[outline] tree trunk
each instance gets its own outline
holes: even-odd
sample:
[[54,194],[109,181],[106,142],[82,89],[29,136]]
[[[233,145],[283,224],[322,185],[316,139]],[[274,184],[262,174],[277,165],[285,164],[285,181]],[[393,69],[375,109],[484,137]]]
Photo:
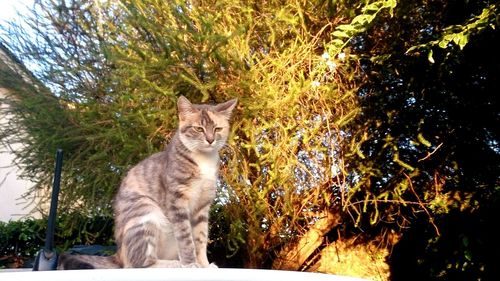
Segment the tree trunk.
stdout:
[[324,241],[324,235],[330,231],[333,228],[341,223],[341,219],[339,216],[329,212],[324,212],[314,224],[297,240],[285,246],[278,254],[273,263],[273,269],[290,270],[299,270],[302,265],[306,262],[311,255]]

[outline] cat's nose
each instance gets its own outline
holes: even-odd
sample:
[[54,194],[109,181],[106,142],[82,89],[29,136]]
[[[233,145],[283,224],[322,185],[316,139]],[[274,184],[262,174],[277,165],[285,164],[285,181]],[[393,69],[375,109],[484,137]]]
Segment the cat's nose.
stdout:
[[214,137],[212,136],[206,136],[206,141],[210,144],[212,144],[214,141]]

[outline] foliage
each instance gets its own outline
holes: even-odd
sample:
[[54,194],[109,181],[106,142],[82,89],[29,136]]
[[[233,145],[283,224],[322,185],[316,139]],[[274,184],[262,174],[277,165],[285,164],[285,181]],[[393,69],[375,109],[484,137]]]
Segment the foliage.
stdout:
[[[26,21],[32,32],[14,24],[4,31],[4,41],[17,55],[36,65],[35,74],[51,91],[13,89],[14,97],[4,101],[11,105],[9,112],[20,117],[0,129],[3,143],[23,142],[29,134],[25,148],[15,152],[27,178],[39,180],[33,191],[48,191],[52,165],[49,161],[57,146],[65,150],[61,208],[66,212],[79,212],[86,216],[109,215],[112,196],[126,170],[148,155],[161,149],[176,126],[175,100],[181,93],[196,102],[220,102],[236,96],[240,101],[233,122],[233,137],[223,156],[218,200],[213,210],[213,252],[242,259],[246,267],[271,267],[325,218],[330,218],[313,252],[318,253],[337,238],[363,236],[360,241],[389,233],[404,235],[414,228],[432,230],[422,237],[430,252],[439,250],[437,240],[451,213],[482,213],[480,208],[498,197],[493,191],[498,184],[498,102],[494,99],[497,54],[484,40],[498,40],[498,4],[493,2],[443,1],[253,1],[100,1],[76,0],[61,2],[45,0],[37,2],[34,13]],[[473,262],[450,258],[445,261],[481,276],[477,269],[491,264],[474,255]],[[315,266],[313,255],[294,267],[304,270]],[[446,278],[448,274],[436,265],[428,278]],[[67,221],[68,229],[82,228]],[[462,112],[480,117],[478,122]],[[470,256],[466,250],[459,257]]]
[[[494,49],[499,39],[499,32],[490,26],[498,26],[498,5],[487,3],[446,3],[434,1],[432,10],[426,10],[423,2],[401,3],[393,18],[380,19],[380,23],[371,30],[363,43],[364,51],[374,55],[362,59],[363,68],[367,70],[366,83],[361,87],[363,112],[355,122],[361,132],[354,139],[361,150],[348,161],[358,163],[358,169],[370,177],[363,177],[350,195],[361,203],[350,212],[357,214],[365,212],[371,217],[371,221],[360,221],[360,226],[374,222],[378,225],[393,221],[405,229],[409,226],[408,236],[403,236],[400,244],[413,243],[411,253],[425,253],[410,271],[424,279],[449,280],[471,280],[473,275],[478,279],[493,276],[494,265],[473,246],[488,240],[491,248],[497,249],[500,245],[479,232],[495,220],[487,215],[490,204],[498,201],[499,168],[500,152],[498,148],[499,118],[497,95],[499,84],[495,73],[499,72],[498,53]],[[449,44],[445,46],[433,44],[446,36],[452,30],[468,30],[470,36],[466,45]],[[450,229],[450,224],[463,219],[462,225],[472,225],[480,216],[483,221],[471,231]],[[421,233],[422,245],[411,236],[414,232]],[[409,51],[414,46],[425,46],[428,51]],[[395,274],[395,278],[405,279],[410,265],[404,275]],[[463,244],[460,237],[468,237],[469,243]],[[365,204],[367,198],[376,204]],[[483,28],[479,29],[470,28],[473,24]],[[408,248],[401,247],[403,252],[408,253]],[[417,260],[409,257],[409,264]],[[404,253],[393,253],[400,258]],[[431,262],[440,259],[446,263]],[[395,257],[394,263],[402,266]],[[484,16],[487,9],[490,16]],[[392,22],[387,30],[387,22]],[[395,201],[402,204],[391,204]]]
[[[438,215],[434,218],[439,222],[441,235],[436,237],[434,234],[435,230],[423,221],[413,222],[420,227],[414,227],[408,231],[407,235],[395,248],[391,257],[392,273],[393,280],[407,280],[409,275],[416,280],[424,278],[430,280],[478,280],[478,276],[488,280],[493,279],[500,273],[495,261],[499,248],[498,240],[494,237],[496,216],[499,211],[499,193],[500,189],[496,188],[494,199],[485,201],[481,207],[476,210],[461,211],[454,209],[445,215]],[[411,257],[406,253],[411,249]]]
[[8,223],[0,222],[0,239],[1,243],[0,250],[0,268],[9,267],[21,267],[25,265],[27,259],[34,258],[43,243],[42,236],[41,225],[34,220],[27,220],[25,221],[15,221]]
[[33,258],[42,245],[41,233],[41,225],[34,220],[28,220],[24,221],[15,221],[8,223],[0,222],[0,239],[1,243],[0,250],[0,267],[22,267],[25,262],[22,258]]
[[484,8],[480,14],[469,19],[463,25],[453,25],[445,27],[440,38],[419,45],[413,46],[407,50],[407,54],[419,49],[430,49],[428,58],[431,63],[435,63],[432,57],[432,47],[437,46],[443,49],[449,48],[451,43],[452,44],[458,45],[461,50],[466,46],[469,41],[469,37],[478,34],[486,28],[495,28],[497,19],[497,15],[496,11],[497,7],[494,3]]
[[[0,222],[0,268],[32,267],[32,263],[38,252],[44,247],[47,223],[47,219],[26,219],[21,221]],[[57,222],[54,240],[57,247],[56,251],[61,252],[76,245],[89,245],[94,244],[109,245],[113,242],[108,238],[112,236],[112,224],[110,218],[101,217],[87,218],[83,217],[79,214],[62,214]],[[84,225],[83,229],[75,228],[65,222],[69,221],[68,216],[74,224],[78,223]]]
[[[485,83],[482,88],[475,87],[476,77],[465,78],[472,70],[463,68],[464,63],[477,68],[486,58],[479,58],[472,50],[463,52],[451,45],[440,53],[439,66],[432,65],[417,53],[410,57],[406,52],[414,47],[418,39],[429,42],[429,47],[434,46],[430,38],[442,36],[436,30],[448,30],[445,20],[432,20],[437,15],[444,16],[452,8],[436,0],[437,9],[423,13],[422,3],[402,4],[393,18],[380,19],[380,23],[370,30],[370,35],[363,39],[362,50],[373,55],[361,58],[362,67],[370,74],[364,77],[365,81],[359,92],[362,97],[363,114],[353,123],[358,127],[358,135],[353,138],[353,144],[359,148],[349,159],[358,164],[359,174],[370,175],[362,177],[352,191],[351,197],[359,191],[359,207],[353,211],[358,214],[367,211],[366,199],[376,202],[401,201],[403,209],[416,203],[418,209],[427,204],[438,214],[441,207],[446,209],[450,204],[439,205],[443,198],[438,192],[449,192],[450,178],[461,173],[462,167],[469,165],[455,155],[464,151],[461,145],[470,139],[465,132],[458,133],[460,125],[465,130],[485,129],[486,135],[479,135],[474,146],[488,162],[487,182],[490,188],[496,184],[494,164],[498,158],[494,142],[487,135],[496,136],[494,99],[491,91],[498,86],[494,83]],[[484,110],[479,123],[472,119],[457,118],[457,114],[466,109],[475,111]],[[481,74],[487,81],[498,66],[493,65]],[[481,100],[470,100],[465,89],[481,96]],[[428,25],[421,38],[414,35],[423,24]],[[372,223],[379,221],[378,212],[370,212]],[[475,44],[476,48],[489,50],[489,46]],[[394,36],[389,40],[379,41],[388,34]],[[387,27],[387,22],[392,23],[385,33],[380,32]],[[454,186],[453,191],[468,191]],[[464,183],[461,179],[453,178],[456,183]],[[411,18],[411,22],[404,22],[403,18]],[[405,221],[407,216],[399,216]],[[481,11],[480,7],[476,7],[477,12]],[[458,83],[456,77],[462,78]],[[453,137],[449,134],[460,134]]]

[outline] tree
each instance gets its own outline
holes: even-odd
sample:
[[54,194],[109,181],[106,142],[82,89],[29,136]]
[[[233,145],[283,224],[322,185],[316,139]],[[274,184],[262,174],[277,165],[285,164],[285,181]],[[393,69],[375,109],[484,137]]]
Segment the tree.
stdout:
[[[449,2],[433,1],[429,10],[418,2],[400,4],[389,29],[381,34],[385,21],[371,29],[363,44],[366,51],[377,56],[381,60],[364,59],[365,68],[369,74],[363,91],[366,95],[363,105],[365,115],[357,120],[367,134],[362,142],[362,153],[355,161],[374,175],[364,181],[357,198],[366,198],[362,190],[368,190],[372,199],[385,199],[378,201],[400,200],[418,203],[416,211],[411,205],[392,206],[388,208],[402,227],[413,225],[394,252],[393,279],[406,279],[409,274],[419,279],[469,280],[496,276],[496,270],[488,253],[481,250],[481,243],[498,250],[499,244],[484,234],[493,220],[488,214],[498,199],[499,174],[498,125],[498,102],[495,96],[499,85],[495,74],[498,70],[498,54],[492,48],[498,40],[498,32],[491,28],[498,25],[498,6],[492,2]],[[402,258],[408,247],[412,249],[410,257]],[[380,35],[386,38],[390,34],[389,40],[381,40]],[[461,224],[457,229],[453,224]]]
[[[219,102],[236,96],[240,101],[233,123],[233,137],[223,157],[218,199],[213,210],[213,252],[240,257],[246,267],[268,267],[299,270],[324,270],[325,256],[340,245],[370,245],[374,241],[391,246],[410,229],[426,229],[425,246],[434,249],[443,223],[450,213],[473,212],[481,205],[498,197],[498,136],[495,125],[498,118],[492,92],[499,86],[490,81],[495,65],[457,86],[449,71],[463,71],[462,77],[468,77],[469,47],[494,53],[480,42],[489,36],[497,40],[497,33],[490,28],[498,26],[498,4],[488,2],[473,4],[433,1],[429,7],[423,2],[401,3],[394,1],[255,1],[132,1],[114,2],[74,0],[65,2],[38,1],[33,15],[28,20],[37,40],[19,26],[4,31],[16,40],[4,40],[16,54],[40,65],[34,72],[52,91],[64,120],[62,129],[57,120],[42,118],[21,118],[0,132],[25,130],[39,149],[16,152],[31,179],[49,172],[43,168],[51,152],[45,148],[63,147],[67,151],[62,206],[65,210],[83,212],[89,215],[110,214],[110,201],[124,172],[141,159],[161,148],[176,125],[174,101],[180,93],[197,102]],[[457,111],[471,106],[484,114],[483,131],[471,137],[465,132],[473,132],[478,124],[467,118],[456,122],[450,109]],[[481,277],[476,269],[489,264],[485,259],[473,257],[472,267],[451,257],[449,264]],[[485,170],[470,169],[466,156],[470,145],[477,149],[472,155],[488,159]],[[462,90],[483,87],[484,100],[469,99]],[[24,109],[31,98],[8,99],[12,109]],[[35,128],[60,128],[47,140]],[[437,264],[426,277],[446,276]],[[41,181],[34,190],[49,188]],[[462,136],[457,142],[454,133]]]

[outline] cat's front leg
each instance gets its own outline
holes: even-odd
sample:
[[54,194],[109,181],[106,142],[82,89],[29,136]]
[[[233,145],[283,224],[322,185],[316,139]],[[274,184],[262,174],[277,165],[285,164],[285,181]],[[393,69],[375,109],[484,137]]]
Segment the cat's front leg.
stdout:
[[207,256],[208,228],[208,218],[210,205],[207,205],[197,212],[198,213],[193,214],[192,220],[193,236],[195,247],[197,262],[203,267],[214,267],[209,264]]
[[183,198],[177,198],[168,208],[168,216],[173,226],[175,239],[176,239],[178,248],[179,259],[182,265],[188,265],[192,264],[197,263],[195,247],[193,239],[192,230],[187,200]]

